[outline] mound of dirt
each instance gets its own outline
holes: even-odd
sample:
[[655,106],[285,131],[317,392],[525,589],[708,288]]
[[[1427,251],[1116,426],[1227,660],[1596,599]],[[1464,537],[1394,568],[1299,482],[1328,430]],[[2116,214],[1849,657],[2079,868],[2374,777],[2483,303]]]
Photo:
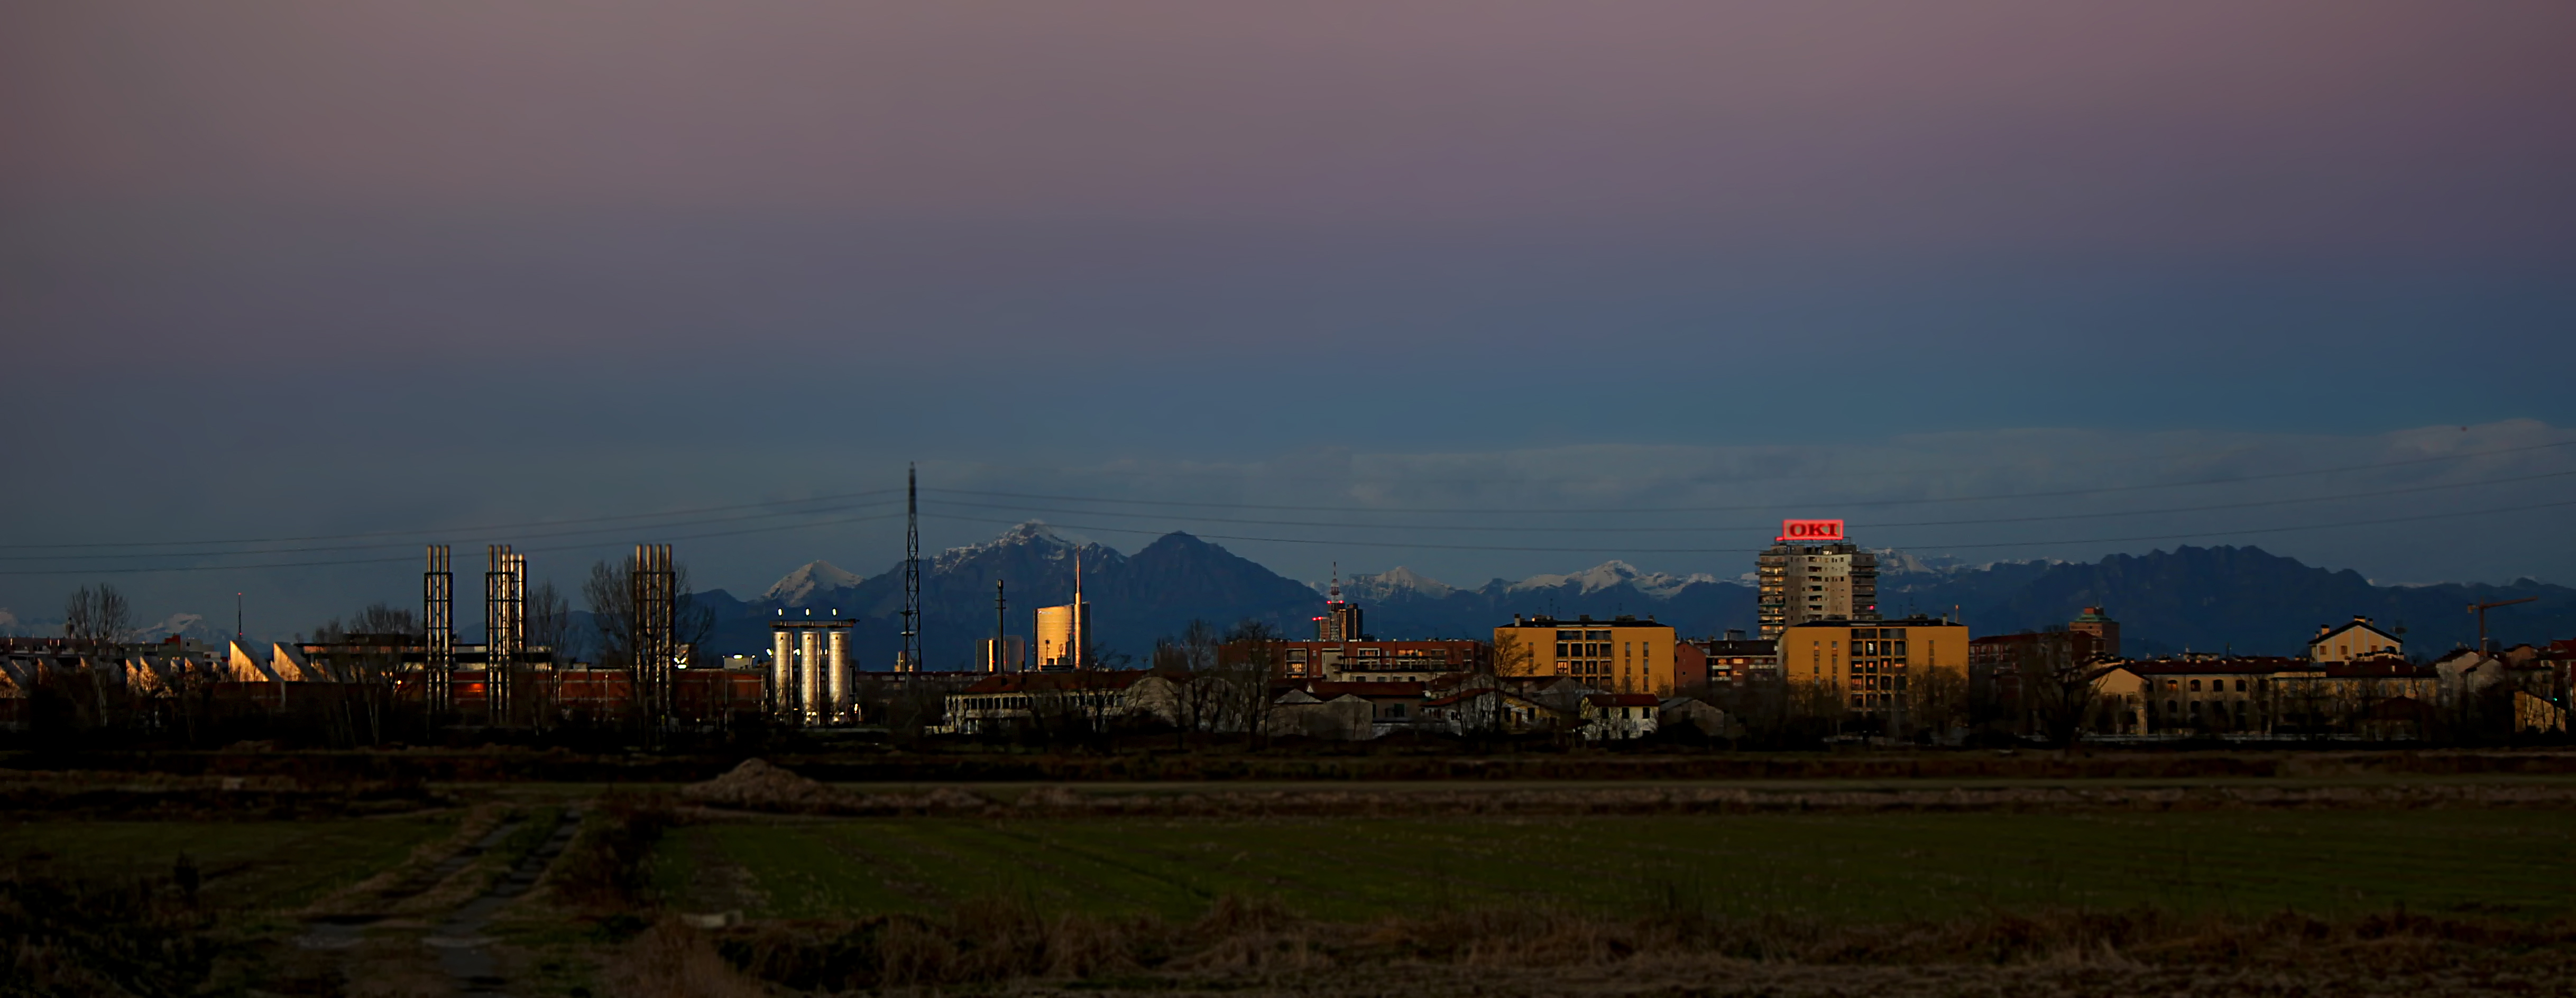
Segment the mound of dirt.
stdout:
[[846,810],[854,796],[754,757],[712,780],[683,787],[677,794],[684,801],[709,806],[795,813],[837,813]]
[[833,787],[757,759],[748,760],[715,779],[681,788],[679,798],[700,806],[778,813],[860,815],[947,813],[979,813],[994,806],[992,800],[954,787],[940,787],[925,794],[870,794]]

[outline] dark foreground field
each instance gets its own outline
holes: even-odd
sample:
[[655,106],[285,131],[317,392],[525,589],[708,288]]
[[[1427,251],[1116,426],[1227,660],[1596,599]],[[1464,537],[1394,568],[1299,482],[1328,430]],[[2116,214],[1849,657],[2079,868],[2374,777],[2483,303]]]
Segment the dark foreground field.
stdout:
[[2576,812],[2427,810],[2049,814],[1953,813],[1476,818],[1008,819],[891,818],[712,821],[671,829],[653,856],[658,895],[702,910],[740,909],[754,917],[807,918],[936,913],[975,897],[1013,898],[1050,912],[1192,918],[1223,896],[1268,898],[1297,913],[1335,921],[1429,917],[1468,908],[1540,908],[1617,915],[1682,907],[1706,917],[1834,922],[1940,921],[2008,911],[2145,909],[2258,918],[2287,909],[2333,917],[2392,911],[2547,919],[2576,915]]
[[2576,994],[2576,782],[2560,776],[2468,777],[2349,773],[2318,779],[2046,780],[1416,784],[827,786],[755,767],[706,785],[262,785],[210,776],[19,776],[0,834],[0,943],[9,947],[0,994],[635,995],[831,993],[1496,995],[1953,994]]

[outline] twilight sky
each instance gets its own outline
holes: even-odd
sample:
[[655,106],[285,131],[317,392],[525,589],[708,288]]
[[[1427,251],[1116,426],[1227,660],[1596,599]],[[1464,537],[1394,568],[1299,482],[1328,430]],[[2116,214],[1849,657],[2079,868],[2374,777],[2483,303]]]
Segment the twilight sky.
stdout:
[[[909,458],[940,488],[1129,500],[1126,506],[942,494],[925,544],[962,544],[1039,515],[1131,551],[1153,529],[1282,539],[1222,543],[1297,577],[1406,565],[1459,584],[1624,559],[1650,570],[1736,575],[1764,522],[1804,512],[1882,525],[1859,539],[1978,561],[2242,542],[2391,581],[2576,577],[2576,519],[2553,507],[2576,464],[2576,266],[2575,8],[2565,3],[1434,3],[628,3],[26,3],[0,12],[0,438],[11,472],[0,506],[0,607],[22,621],[52,620],[71,585],[110,579],[147,615],[223,612],[245,590],[274,637],[377,598],[412,601],[417,542],[519,540],[561,582],[619,544],[676,538],[701,583],[745,592],[814,557],[873,573],[899,557],[900,525],[865,510],[701,524],[743,510],[630,521],[635,531],[525,540],[568,528],[477,528],[807,499],[896,485]],[[25,547],[362,534],[368,538],[171,549]],[[1630,510],[1436,521],[1347,509]],[[179,573],[107,571],[379,558],[402,561]],[[1353,522],[1497,526],[1435,538]],[[1991,501],[1971,497],[2113,486],[2128,491]]]

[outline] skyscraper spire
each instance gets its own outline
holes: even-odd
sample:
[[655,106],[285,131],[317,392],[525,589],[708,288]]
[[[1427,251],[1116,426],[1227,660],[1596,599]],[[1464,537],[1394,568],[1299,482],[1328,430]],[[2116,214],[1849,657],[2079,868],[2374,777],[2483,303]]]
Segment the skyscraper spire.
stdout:
[[1363,639],[1359,606],[1343,599],[1338,582],[1338,561],[1333,564],[1332,581],[1329,588],[1325,615],[1315,618],[1318,641],[1351,641]]

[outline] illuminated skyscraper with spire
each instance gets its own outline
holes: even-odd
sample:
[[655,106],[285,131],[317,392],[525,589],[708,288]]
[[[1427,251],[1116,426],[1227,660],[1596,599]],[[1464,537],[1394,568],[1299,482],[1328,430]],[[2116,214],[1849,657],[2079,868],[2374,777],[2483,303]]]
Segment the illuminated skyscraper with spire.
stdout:
[[1338,568],[1336,564],[1325,607],[1326,614],[1314,618],[1317,628],[1316,640],[1330,642],[1363,640],[1362,611],[1358,604],[1343,600],[1338,583]]

